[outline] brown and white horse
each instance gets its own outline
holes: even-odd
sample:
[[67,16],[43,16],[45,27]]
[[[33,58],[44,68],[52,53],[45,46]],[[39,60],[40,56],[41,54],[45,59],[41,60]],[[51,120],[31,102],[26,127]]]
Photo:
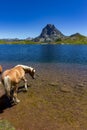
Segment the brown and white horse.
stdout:
[[1,64],[0,66],[0,74],[2,73],[2,69],[3,71]]
[[[4,85],[6,93],[9,98],[11,97],[14,102],[15,103],[19,103],[20,101],[17,97],[18,83],[22,80],[23,80],[25,84],[25,88],[27,92],[27,79],[25,78],[25,74],[28,73],[29,73],[32,78],[34,79],[35,71],[36,70],[31,67],[24,65],[18,65],[8,70],[4,71],[1,77],[2,82]],[[13,90],[13,94],[11,94],[11,90]]]

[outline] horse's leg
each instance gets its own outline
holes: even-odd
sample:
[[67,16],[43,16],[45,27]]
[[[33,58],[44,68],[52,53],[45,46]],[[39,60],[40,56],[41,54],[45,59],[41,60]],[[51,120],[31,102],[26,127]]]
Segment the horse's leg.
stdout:
[[23,79],[23,80],[25,84],[25,88],[27,92],[28,89],[27,88],[27,80],[24,76]]
[[14,88],[13,96],[13,100],[15,103],[19,103],[20,101],[17,96],[18,87],[17,84]]

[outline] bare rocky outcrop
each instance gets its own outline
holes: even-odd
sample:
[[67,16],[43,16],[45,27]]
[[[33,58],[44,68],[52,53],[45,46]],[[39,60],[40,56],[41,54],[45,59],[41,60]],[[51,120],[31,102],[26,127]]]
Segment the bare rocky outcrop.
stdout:
[[50,42],[54,41],[59,38],[64,38],[65,36],[52,24],[47,24],[42,30],[41,34],[37,37],[34,39],[34,41],[39,42]]

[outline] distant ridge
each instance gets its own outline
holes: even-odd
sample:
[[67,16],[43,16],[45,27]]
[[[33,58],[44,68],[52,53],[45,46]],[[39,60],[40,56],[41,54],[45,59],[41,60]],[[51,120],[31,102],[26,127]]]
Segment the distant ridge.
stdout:
[[79,33],[76,33],[69,36],[66,36],[60,31],[52,24],[48,24],[42,29],[41,33],[38,37],[34,38],[29,37],[25,39],[21,39],[15,38],[12,39],[8,38],[4,39],[0,39],[0,44],[30,44],[45,43],[49,43],[64,44],[87,44],[87,36],[85,36]]
[[70,35],[71,38],[78,37],[84,37],[85,39],[85,36],[80,34],[81,33],[77,33]]

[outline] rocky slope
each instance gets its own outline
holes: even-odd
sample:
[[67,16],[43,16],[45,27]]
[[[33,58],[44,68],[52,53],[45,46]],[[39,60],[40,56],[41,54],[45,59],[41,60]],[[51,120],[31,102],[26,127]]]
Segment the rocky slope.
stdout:
[[55,26],[51,24],[47,24],[42,30],[41,34],[33,40],[37,42],[39,41],[40,42],[51,42],[57,40],[59,38],[65,38],[65,37]]

